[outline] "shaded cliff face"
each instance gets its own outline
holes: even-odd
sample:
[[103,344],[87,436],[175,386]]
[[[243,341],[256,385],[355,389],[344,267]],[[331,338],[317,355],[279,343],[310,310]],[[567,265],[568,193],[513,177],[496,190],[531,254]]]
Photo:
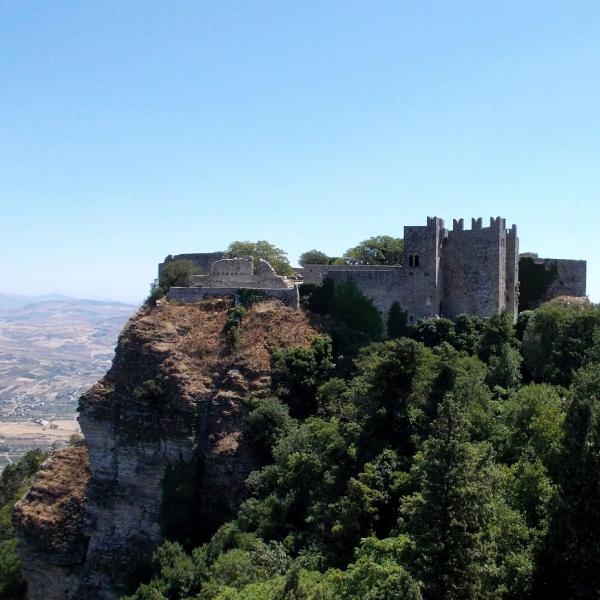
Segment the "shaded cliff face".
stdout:
[[[244,481],[256,464],[251,447],[241,437],[245,400],[250,394],[266,390],[270,384],[270,348],[308,345],[315,335],[303,314],[271,301],[252,306],[242,323],[240,341],[231,353],[225,346],[222,332],[230,302],[221,300],[188,307],[166,303],[150,311],[143,309],[134,316],[121,333],[113,365],[107,375],[80,399],[80,422],[89,454],[89,482],[79,496],[80,504],[85,496],[84,508],[77,516],[77,533],[66,544],[61,569],[52,571],[55,584],[52,590],[40,590],[41,580],[30,573],[43,571],[45,562],[50,570],[54,560],[51,548],[38,547],[40,527],[33,515],[29,523],[21,516],[28,511],[31,493],[22,500],[14,518],[20,534],[25,576],[29,583],[31,599],[117,599],[139,575],[162,535],[159,520],[166,466],[194,462],[201,479],[197,499],[205,533],[209,535],[220,522],[232,516],[245,494]],[[85,464],[68,464],[63,460],[65,470],[70,468],[73,484],[85,481]],[[39,478],[35,485],[42,489],[48,483]]]

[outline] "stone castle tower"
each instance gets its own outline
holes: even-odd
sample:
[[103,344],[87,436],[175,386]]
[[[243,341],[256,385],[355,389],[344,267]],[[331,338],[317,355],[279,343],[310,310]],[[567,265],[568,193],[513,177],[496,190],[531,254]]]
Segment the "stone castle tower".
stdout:
[[439,316],[454,318],[463,313],[483,317],[506,311],[516,316],[518,309],[518,285],[519,245],[516,226],[506,230],[506,219],[491,217],[489,226],[484,227],[481,218],[472,219],[471,229],[465,229],[463,219],[454,220],[452,231],[445,228],[443,219],[429,216],[424,226],[404,226],[404,264],[396,266],[365,265],[357,266],[307,265],[302,273],[306,283],[320,283],[326,276],[336,280],[352,278],[385,316],[393,302],[399,302],[411,321]]
[[405,268],[399,301],[412,319],[444,315],[453,319],[462,313],[484,317],[506,311],[517,316],[518,240],[516,226],[507,231],[505,219],[499,217],[490,219],[489,227],[484,227],[481,218],[472,220],[471,230],[464,230],[464,219],[454,220],[452,231],[445,230],[443,219],[428,216],[426,226],[408,226],[404,228]]

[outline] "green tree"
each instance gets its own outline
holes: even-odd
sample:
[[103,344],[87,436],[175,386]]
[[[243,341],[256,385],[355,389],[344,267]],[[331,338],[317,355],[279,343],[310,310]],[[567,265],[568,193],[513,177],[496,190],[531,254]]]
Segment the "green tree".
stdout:
[[573,383],[573,397],[566,414],[562,447],[560,456],[559,497],[557,509],[552,521],[538,585],[541,596],[560,598],[596,598],[600,596],[600,489],[600,371],[597,365],[590,365],[578,373]]
[[454,345],[456,341],[456,336],[454,324],[450,319],[444,318],[430,318],[419,320],[412,329],[411,335],[415,339],[423,343],[427,346],[432,348],[438,346],[444,342]]
[[309,347],[299,347],[288,350],[276,349],[272,355],[273,368],[272,381],[274,391],[289,407],[291,416],[304,418],[316,412],[317,408],[317,390],[330,376],[334,367],[331,340],[328,336],[319,336],[314,339]]
[[409,329],[407,325],[408,320],[408,316],[407,312],[403,310],[398,302],[393,302],[388,313],[387,326],[387,334],[390,339],[403,337],[408,335]]
[[305,252],[300,255],[299,260],[299,264],[302,266],[313,264],[323,264],[325,265],[330,264],[333,259],[326,254],[318,250],[314,249]]
[[11,518],[13,506],[29,487],[35,474],[46,455],[38,450],[27,452],[18,463],[9,465],[4,469],[0,476],[0,600],[20,600],[25,597],[26,585],[21,575],[21,565],[17,550]]
[[488,362],[493,355],[500,355],[504,346],[508,344],[513,347],[517,347],[518,343],[516,338],[513,317],[510,313],[498,313],[489,318],[485,323],[485,327],[479,345],[479,356],[484,362]]
[[457,317],[454,323],[455,333],[455,338],[453,344],[456,349],[471,354],[477,354],[483,333],[485,329],[485,321],[479,317],[462,314]]
[[333,318],[354,330],[364,335],[363,343],[381,338],[383,331],[383,325],[379,312],[373,305],[370,299],[363,294],[352,279],[348,279],[335,284],[329,308],[329,312]]
[[227,258],[236,258],[249,256],[253,257],[256,262],[261,259],[267,261],[279,275],[285,275],[287,276],[294,275],[294,271],[289,262],[286,252],[267,241],[262,240],[257,242],[243,241],[236,241],[231,243],[227,249],[226,254]]
[[419,491],[405,499],[402,504],[402,529],[413,539],[414,569],[418,576],[429,600],[461,600],[465,598],[489,598],[494,596],[497,575],[495,561],[496,549],[492,533],[492,524],[494,519],[491,470],[487,454],[468,442],[467,424],[456,401],[449,394],[439,406],[438,415],[433,425],[432,432],[415,464],[415,474],[419,481]]
[[340,600],[421,600],[422,596],[418,583],[402,565],[403,556],[408,540],[404,537],[391,538],[380,540],[373,537],[363,539],[357,552],[356,561],[343,571],[330,571],[326,576],[327,583],[331,584],[333,597]]
[[150,292],[146,302],[150,304],[166,295],[171,287],[185,287],[189,286],[191,276],[198,273],[198,268],[190,259],[178,259],[164,264],[160,271],[159,276],[151,285]]
[[517,388],[520,384],[522,377],[521,371],[522,357],[518,349],[507,342],[502,345],[498,351],[490,356],[488,360],[488,384],[493,388],[497,386],[505,390],[509,391]]
[[403,254],[404,244],[402,239],[384,235],[380,235],[365,240],[356,246],[347,250],[343,255],[343,259],[347,264],[384,265],[400,265],[403,261]]
[[569,387],[574,373],[595,358],[593,354],[597,341],[597,335],[600,328],[600,308],[595,307],[553,304],[545,304],[536,310],[528,321],[523,340],[523,355],[528,369],[535,381],[552,383]]
[[563,423],[565,416],[565,403],[555,387],[545,384],[531,384],[511,393],[502,407],[501,420],[505,427],[507,437],[503,454],[506,461],[512,463],[522,458],[534,459],[539,458],[547,468],[556,467],[558,461],[563,431]]
[[251,440],[255,446],[260,458],[265,462],[272,458],[272,449],[278,439],[289,431],[292,426],[292,420],[289,415],[289,408],[276,398],[265,398],[260,400],[258,405],[250,413],[245,422],[243,432],[245,437]]

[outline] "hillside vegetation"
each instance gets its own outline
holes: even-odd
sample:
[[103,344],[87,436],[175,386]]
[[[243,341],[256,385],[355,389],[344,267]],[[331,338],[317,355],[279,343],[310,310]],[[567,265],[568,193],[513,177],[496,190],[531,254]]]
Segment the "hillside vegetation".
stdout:
[[[467,317],[421,321],[413,328],[396,324],[389,332],[404,336],[380,341],[381,327],[352,328],[361,315],[348,315],[333,291],[316,289],[304,304],[322,309],[314,318],[325,333],[303,347],[282,349],[273,344],[271,386],[248,402],[242,435],[253,447],[261,466],[247,478],[247,497],[234,519],[223,525],[206,544],[196,544],[189,532],[196,524],[179,524],[155,554],[153,575],[142,582],[130,600],[194,598],[200,600],[351,599],[590,598],[600,595],[600,308],[552,303],[522,314],[515,326],[507,314],[485,320]],[[185,490],[172,485],[165,517],[190,513]],[[231,347],[244,337],[244,311],[232,315]]]

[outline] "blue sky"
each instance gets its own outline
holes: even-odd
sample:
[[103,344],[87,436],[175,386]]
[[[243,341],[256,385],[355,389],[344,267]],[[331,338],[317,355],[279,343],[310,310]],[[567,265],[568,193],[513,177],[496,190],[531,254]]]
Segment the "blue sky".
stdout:
[[235,239],[267,239],[286,249],[293,263],[302,251],[315,247],[335,255],[372,234],[402,235],[403,224],[422,224],[428,214],[445,218],[500,215],[518,224],[522,250],[545,256],[588,259],[588,293],[600,301],[600,265],[596,255],[600,216],[600,4],[596,2],[461,1],[327,2],[242,1],[182,2],[75,1],[37,2],[23,0],[0,2],[0,291],[32,294],[56,291],[82,297],[141,301],[159,261],[168,253],[220,250]]

